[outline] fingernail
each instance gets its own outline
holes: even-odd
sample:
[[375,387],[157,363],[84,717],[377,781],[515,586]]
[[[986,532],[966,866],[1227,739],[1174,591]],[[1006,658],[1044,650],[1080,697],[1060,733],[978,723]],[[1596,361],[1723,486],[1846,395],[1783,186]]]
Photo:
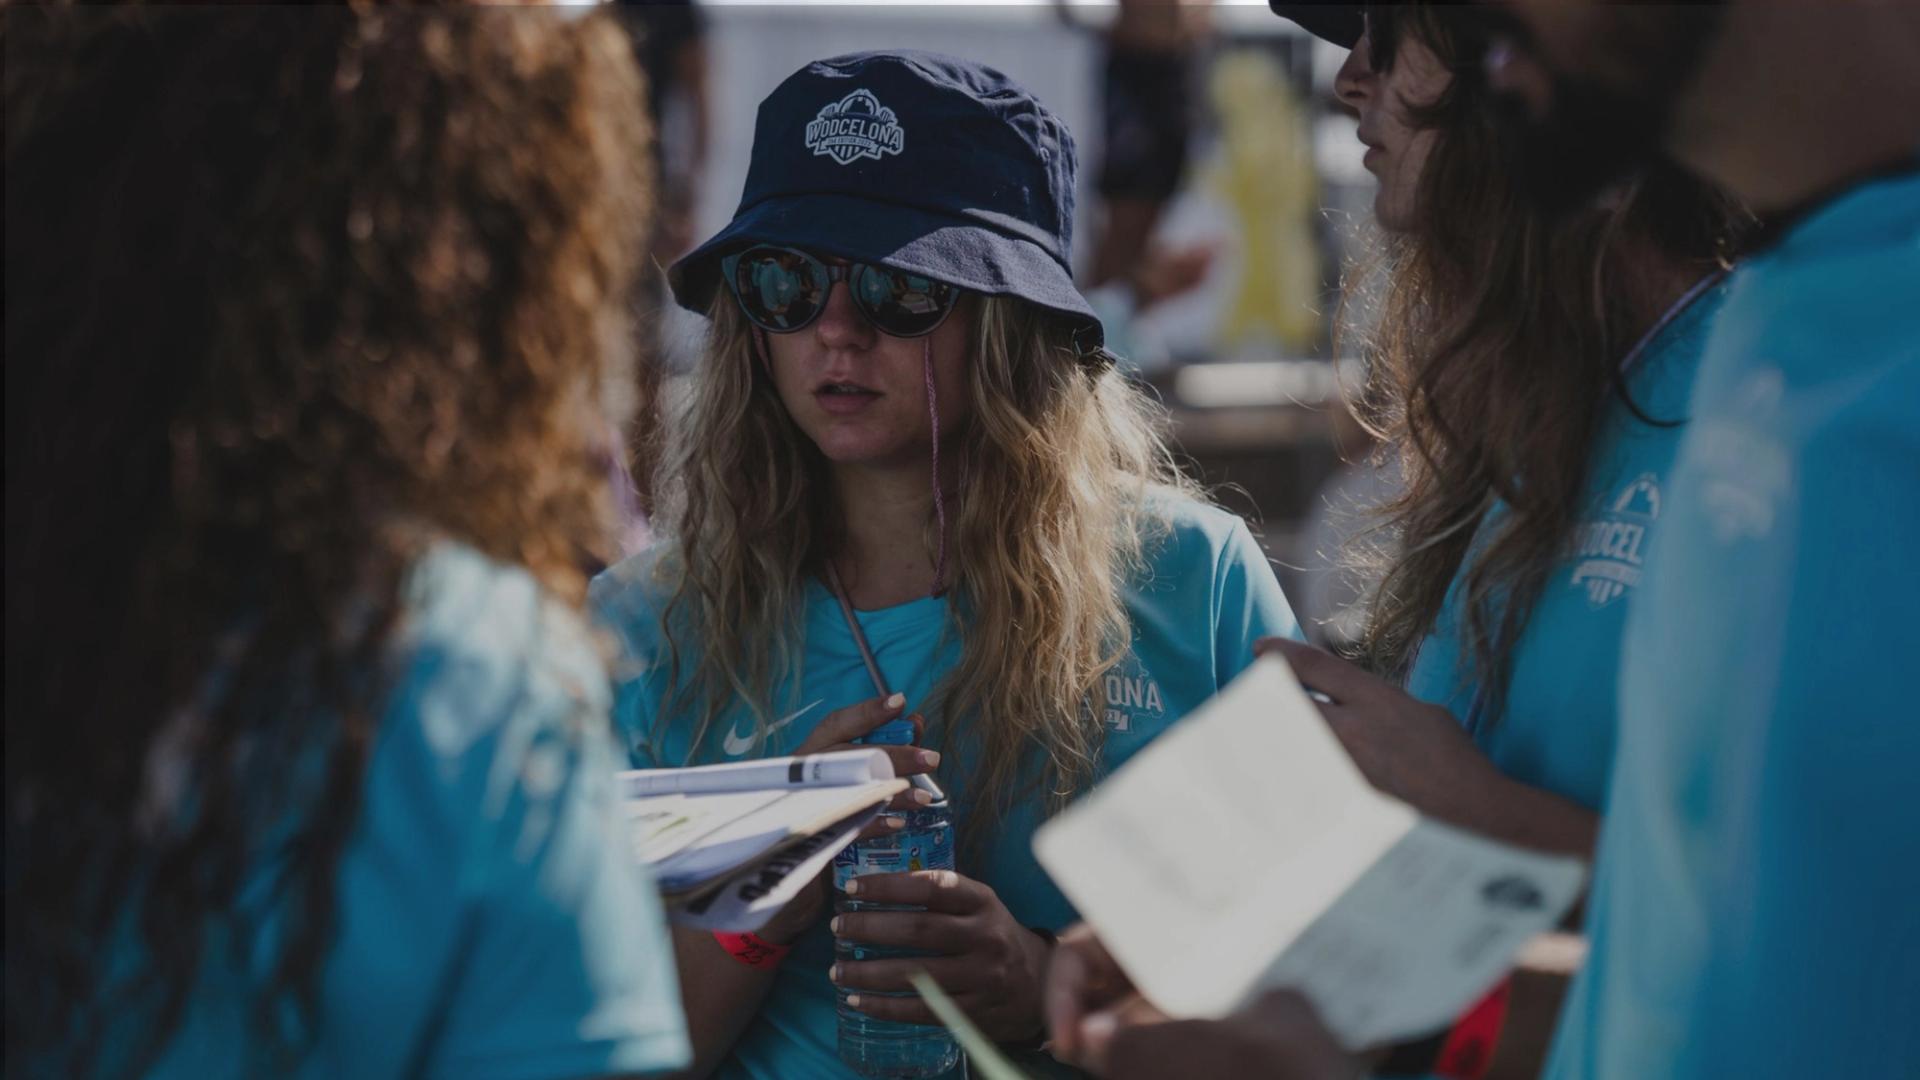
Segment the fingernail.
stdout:
[[898,709],[904,706],[905,698],[903,693],[895,693],[887,699],[885,704],[888,709]]
[[849,1007],[858,1009],[861,1004],[861,999],[860,995],[854,994],[849,994],[846,1000]]
[[830,981],[837,983],[840,981],[842,968],[837,964],[830,966],[829,975]]
[[937,767],[941,759],[939,752],[928,750],[918,751],[917,762],[927,768]]
[[907,823],[904,818],[896,817],[888,817],[884,819],[886,827],[892,829],[900,829],[905,827]]
[[1080,1034],[1084,1041],[1097,1045],[1103,1043],[1112,1036],[1116,1028],[1116,1019],[1111,1013],[1101,1012],[1086,1017],[1082,1022]]
[[[830,921],[830,932],[838,934],[841,928],[842,918],[836,917]],[[848,891],[851,893],[851,887]]]
[[909,793],[912,800],[921,806],[931,806],[934,801],[934,797],[930,792],[918,789],[914,789]]
[[856,895],[859,891],[859,882],[857,878],[848,880],[844,891],[848,895]]

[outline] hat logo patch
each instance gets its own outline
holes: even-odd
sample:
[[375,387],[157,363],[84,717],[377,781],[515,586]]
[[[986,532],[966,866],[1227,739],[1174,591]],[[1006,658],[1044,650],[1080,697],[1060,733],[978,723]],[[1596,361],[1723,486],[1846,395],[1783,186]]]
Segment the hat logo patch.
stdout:
[[857,89],[836,102],[823,107],[805,129],[805,146],[816,155],[829,157],[842,166],[864,158],[879,160],[886,154],[899,155],[904,147],[904,130],[893,110],[881,106],[876,97],[867,89]]

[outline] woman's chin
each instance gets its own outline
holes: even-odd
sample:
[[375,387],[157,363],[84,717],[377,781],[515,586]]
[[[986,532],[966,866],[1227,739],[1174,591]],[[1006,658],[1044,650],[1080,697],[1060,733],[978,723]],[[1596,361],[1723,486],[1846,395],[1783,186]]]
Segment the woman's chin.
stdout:
[[836,467],[879,468],[923,463],[929,456],[929,448],[924,444],[905,439],[881,437],[877,433],[861,432],[831,431],[813,440],[823,456]]

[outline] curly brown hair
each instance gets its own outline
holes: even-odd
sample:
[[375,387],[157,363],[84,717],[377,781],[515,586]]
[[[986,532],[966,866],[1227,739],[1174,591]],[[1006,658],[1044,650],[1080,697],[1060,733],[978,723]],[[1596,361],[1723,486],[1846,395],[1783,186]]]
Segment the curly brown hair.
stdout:
[[[583,565],[609,555],[603,388],[626,373],[626,304],[650,201],[645,101],[626,38],[608,19],[534,10],[384,10],[281,8],[15,9],[6,16],[6,784],[6,1031],[8,1068],[91,1073],[104,1022],[143,1018],[137,1050],[107,1054],[137,1073],[166,1045],[209,946],[250,942],[266,917],[241,908],[236,896],[269,843],[278,874],[273,955],[253,958],[269,979],[253,1019],[272,1063],[299,1052],[334,927],[334,868],[359,818],[359,786],[380,719],[405,570],[427,540],[449,537],[530,572],[570,604],[584,597]],[[147,961],[125,978],[118,965],[130,940]]]

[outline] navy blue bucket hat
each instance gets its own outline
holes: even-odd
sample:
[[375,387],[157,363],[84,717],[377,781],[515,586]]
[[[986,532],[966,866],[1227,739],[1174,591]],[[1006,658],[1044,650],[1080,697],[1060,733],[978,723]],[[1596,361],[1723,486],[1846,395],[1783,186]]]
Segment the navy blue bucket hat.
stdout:
[[1072,281],[1070,258],[1076,160],[1073,137],[1058,118],[1018,83],[982,64],[931,53],[895,51],[850,54],[811,63],[784,81],[759,107],[744,194],[730,224],[672,266],[668,280],[680,305],[705,315],[720,284],[720,259],[761,242],[890,266],[983,294],[1021,298],[1059,313],[1074,325],[1076,346],[1092,355],[1105,341],[1099,321]]

